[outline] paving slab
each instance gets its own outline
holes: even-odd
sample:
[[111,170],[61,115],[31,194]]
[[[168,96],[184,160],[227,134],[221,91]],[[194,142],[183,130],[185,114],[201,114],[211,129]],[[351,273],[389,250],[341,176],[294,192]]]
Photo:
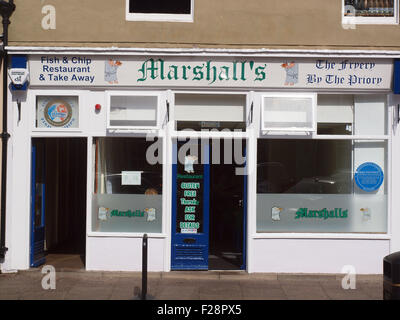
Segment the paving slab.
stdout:
[[199,287],[190,285],[177,284],[177,285],[160,286],[156,294],[155,295],[155,299],[160,300],[198,300],[200,297],[200,292]]
[[223,282],[219,281],[212,286],[200,284],[199,289],[199,296],[200,300],[216,300],[220,299],[225,300],[241,300],[243,297],[242,291],[239,284],[236,282],[231,282],[225,281]]
[[[340,284],[344,275],[305,274],[248,274],[244,272],[197,272],[189,271],[165,273],[157,272],[148,274],[148,294],[155,299],[170,300],[287,300],[307,299],[316,300],[382,300],[382,275],[364,275],[356,278],[356,290],[344,290]],[[56,290],[44,290],[41,283],[44,276],[39,269],[27,272],[23,271],[16,274],[0,274],[0,300],[16,300],[20,299],[45,300],[71,299],[76,300],[92,300],[96,299],[129,300],[137,299],[138,292],[141,288],[141,272],[97,272],[93,271],[81,272],[56,272]]]
[[[320,283],[325,292],[328,296],[330,299],[337,300],[370,300],[374,298],[372,296],[361,289],[356,284],[356,289],[343,289],[341,285],[341,282],[335,281],[337,282],[331,282],[325,281],[327,282],[322,282]],[[378,295],[377,291],[375,294]]]
[[282,288],[289,300],[329,300],[329,296],[327,295],[325,291],[319,283],[314,283],[310,284],[309,280],[305,281],[297,281],[296,283],[290,284],[286,283],[282,284]]
[[287,300],[288,298],[284,290],[280,287],[274,287],[270,288],[259,286],[260,287],[248,286],[244,286],[243,285],[242,290],[243,299],[248,300]]
[[208,280],[217,280],[221,277],[219,272],[207,271],[173,271],[171,272],[165,272],[161,274],[161,278],[164,279],[187,279],[191,280],[195,279]]

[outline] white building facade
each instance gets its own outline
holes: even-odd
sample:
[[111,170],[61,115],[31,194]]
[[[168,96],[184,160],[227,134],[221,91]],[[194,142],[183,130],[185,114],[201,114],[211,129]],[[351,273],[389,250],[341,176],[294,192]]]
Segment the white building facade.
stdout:
[[53,244],[67,243],[71,235],[83,240],[86,270],[125,271],[141,271],[142,241],[143,233],[149,236],[149,271],[238,269],[250,272],[315,273],[341,273],[345,266],[353,266],[358,274],[381,274],[383,257],[400,249],[400,201],[396,195],[400,188],[396,163],[400,161],[398,124],[400,99],[393,92],[394,61],[400,53],[389,52],[349,51],[166,49],[10,48],[11,57],[26,57],[29,80],[26,90],[10,90],[8,106],[10,139],[8,157],[6,244],[9,250],[1,267],[3,271],[22,270],[45,264],[45,252]]

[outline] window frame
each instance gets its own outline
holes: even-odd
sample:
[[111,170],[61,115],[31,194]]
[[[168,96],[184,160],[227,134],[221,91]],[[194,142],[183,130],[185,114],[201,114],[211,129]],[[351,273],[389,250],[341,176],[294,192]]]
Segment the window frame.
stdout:
[[[42,133],[51,132],[71,134],[71,133],[76,134],[82,133],[84,128],[86,124],[86,115],[84,112],[85,110],[80,106],[84,105],[86,96],[84,91],[70,90],[56,90],[58,91],[42,89],[44,90],[31,90],[29,95],[28,100],[34,107],[34,115],[31,120],[31,129],[32,133],[38,134]],[[78,126],[76,127],[64,128],[66,127],[50,127],[52,128],[38,127],[37,124],[37,98],[41,96],[46,97],[78,97]]]
[[399,24],[399,0],[394,0],[394,17],[347,17],[344,15],[345,5],[345,0],[342,0],[342,25],[349,25],[347,26],[354,25],[394,25]]
[[[282,133],[287,133],[300,134],[298,133],[312,134],[316,132],[317,128],[317,93],[267,93],[261,95],[261,133],[266,136],[271,135]],[[312,103],[312,127],[284,128],[286,127],[265,127],[265,98],[306,98],[311,99]]]
[[[148,91],[137,91],[133,92],[123,91],[106,91],[107,111],[107,131],[117,132],[121,131],[123,132],[132,131],[132,130],[145,133],[148,132],[161,129],[161,118],[163,113],[164,107],[162,96],[162,92]],[[114,96],[124,96],[131,97],[144,96],[157,97],[157,105],[156,126],[114,126],[110,124],[111,120],[111,98]]]
[[190,14],[166,14],[144,13],[131,13],[129,10],[130,0],[126,0],[126,21],[143,21],[166,22],[194,22],[194,0],[190,0],[191,2]]

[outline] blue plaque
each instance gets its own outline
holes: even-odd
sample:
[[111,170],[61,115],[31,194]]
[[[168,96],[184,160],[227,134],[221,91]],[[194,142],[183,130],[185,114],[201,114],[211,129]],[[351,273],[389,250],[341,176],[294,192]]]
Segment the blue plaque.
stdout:
[[372,162],[368,162],[363,164],[358,167],[355,173],[355,181],[357,185],[361,190],[369,192],[375,191],[379,189],[383,182],[384,178],[384,174],[380,166]]

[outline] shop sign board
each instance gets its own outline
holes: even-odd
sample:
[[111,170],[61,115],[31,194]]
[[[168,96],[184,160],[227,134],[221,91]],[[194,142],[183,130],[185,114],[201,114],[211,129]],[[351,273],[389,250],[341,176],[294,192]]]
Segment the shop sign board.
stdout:
[[392,59],[315,58],[298,58],[224,57],[199,57],[191,56],[187,57],[125,56],[78,56],[30,55],[29,62],[32,86],[110,86],[114,87],[125,86],[157,86],[180,87],[245,87],[303,89],[361,89],[390,90],[392,85],[393,65]]

